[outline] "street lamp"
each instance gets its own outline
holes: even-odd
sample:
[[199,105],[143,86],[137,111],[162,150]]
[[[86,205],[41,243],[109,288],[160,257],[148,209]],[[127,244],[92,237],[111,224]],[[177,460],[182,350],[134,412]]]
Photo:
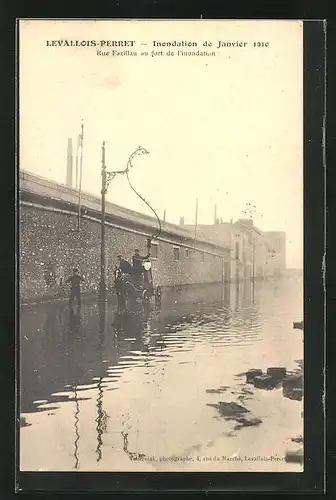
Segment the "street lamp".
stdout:
[[105,301],[106,299],[106,279],[105,264],[106,260],[105,257],[105,226],[106,196],[110,182],[115,178],[117,174],[127,174],[133,166],[132,161],[136,155],[150,154],[147,150],[139,146],[139,148],[132,153],[128,159],[126,168],[124,170],[112,171],[107,171],[105,161],[105,142],[103,142],[102,147],[101,172],[102,179],[101,198],[101,248],[100,271],[99,299]]

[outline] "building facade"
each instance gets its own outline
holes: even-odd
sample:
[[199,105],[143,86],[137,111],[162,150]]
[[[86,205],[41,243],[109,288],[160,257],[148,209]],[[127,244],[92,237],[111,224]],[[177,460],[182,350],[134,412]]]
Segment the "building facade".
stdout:
[[248,269],[248,273],[247,278],[258,279],[263,279],[265,276],[266,248],[264,233],[255,226],[252,219],[239,219],[235,224],[245,236],[244,240],[247,240],[248,252],[248,257],[247,261]]
[[[248,231],[238,223],[218,221],[211,225],[198,225],[196,232],[200,237],[210,239],[218,244],[229,248],[230,256],[225,273],[225,282],[238,282],[252,278],[253,256],[251,239]],[[187,226],[190,230],[195,226]]]
[[266,264],[266,274],[271,275],[282,276],[286,274],[286,236],[285,232],[273,231],[268,231],[264,233],[268,251],[267,255]]
[[[197,234],[201,237],[211,239],[221,245],[228,246],[230,250],[229,268],[225,276],[229,276],[228,281],[235,282],[263,279],[272,276],[281,276],[285,271],[286,266],[285,259],[285,253],[286,237],[285,233],[273,232],[263,232],[255,226],[252,219],[239,219],[234,222],[222,222],[217,219],[215,223],[210,225],[198,225],[196,229]],[[187,226],[190,230],[194,229],[194,225]]]

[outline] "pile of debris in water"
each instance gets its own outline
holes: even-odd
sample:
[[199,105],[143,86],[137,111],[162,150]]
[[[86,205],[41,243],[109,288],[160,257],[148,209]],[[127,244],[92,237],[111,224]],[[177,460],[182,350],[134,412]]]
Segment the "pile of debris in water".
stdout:
[[[282,387],[283,395],[286,398],[293,400],[302,401],[304,394],[303,360],[295,360],[298,365],[298,369],[293,371],[289,371],[284,367],[268,367],[265,374],[261,369],[257,368],[251,369],[246,372],[246,383],[253,384],[255,388],[267,390],[270,390]],[[303,463],[303,436],[292,438],[293,442],[299,443],[301,447],[295,450],[287,451],[285,458],[286,462],[296,462]],[[304,328],[304,322],[293,322],[293,328],[303,330]],[[300,416],[303,417],[303,411]]]
[[297,371],[287,372],[286,367],[269,367],[265,373],[260,369],[251,369],[246,372],[246,383],[252,384],[259,389],[271,390],[282,386],[284,397],[294,400],[302,401],[303,397],[303,371],[301,367]]
[[[282,386],[283,396],[292,400],[302,401],[304,392],[303,385],[303,364],[302,360],[298,360],[299,367],[297,371],[289,372],[283,367],[269,367],[264,375],[262,369],[252,369],[246,372],[246,382],[259,389],[270,390],[278,388]],[[299,443],[302,445],[299,449],[287,451],[285,458],[286,462],[294,462],[303,463],[303,438],[301,436],[296,438],[292,438],[292,441]]]
[[[268,367],[265,373],[259,368],[254,368],[238,375],[241,376],[246,376],[246,383],[253,385],[256,389],[270,390],[282,388],[283,397],[293,400],[302,401],[304,393],[303,360],[295,360],[299,367],[295,370],[290,371],[285,367],[278,367],[274,366]],[[218,402],[218,404],[207,404],[217,409],[221,417],[236,422],[234,430],[249,426],[256,426],[262,423],[261,419],[251,414],[249,410],[242,406],[234,402]],[[299,448],[287,451],[285,457],[286,462],[293,462],[302,464],[304,459],[303,454],[303,438],[301,435],[290,440],[301,445]],[[223,386],[218,390],[210,389],[206,391],[210,393],[216,393],[227,392],[228,386]],[[303,330],[303,322],[293,323],[293,328]],[[246,399],[246,394],[237,399]],[[244,392],[251,394],[253,392],[245,390]],[[300,416],[303,417],[303,411]]]

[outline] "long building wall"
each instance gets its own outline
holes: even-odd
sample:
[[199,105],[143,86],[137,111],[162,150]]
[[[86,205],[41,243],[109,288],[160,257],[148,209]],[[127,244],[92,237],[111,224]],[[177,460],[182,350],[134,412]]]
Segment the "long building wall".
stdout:
[[[98,289],[100,274],[100,221],[89,217],[82,217],[80,231],[77,230],[77,214],[22,201],[20,209],[20,296],[22,300],[47,294],[52,291],[45,281],[45,272],[49,265],[54,266],[58,287],[60,278],[65,279],[71,272],[74,267],[78,267],[81,273],[86,276],[83,291],[94,291]],[[172,235],[170,241],[163,238],[156,241],[158,248],[157,259],[153,259],[153,277],[156,285],[165,286],[221,282],[225,260],[229,258],[224,249],[222,255],[216,255],[215,249],[200,242],[197,250],[191,245]],[[141,253],[146,253],[146,235],[126,228],[116,227],[107,221],[106,228],[106,240],[107,282],[112,286],[112,273],[117,260],[117,255],[121,254],[127,258],[131,257],[135,248],[139,248]],[[179,249],[179,260],[174,260],[177,256],[174,247]]]

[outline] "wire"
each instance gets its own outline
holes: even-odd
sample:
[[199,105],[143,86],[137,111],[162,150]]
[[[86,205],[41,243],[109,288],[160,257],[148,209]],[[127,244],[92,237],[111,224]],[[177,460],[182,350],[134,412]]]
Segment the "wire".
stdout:
[[151,206],[145,199],[145,198],[138,193],[132,184],[130,180],[129,175],[128,169],[126,169],[126,174],[129,185],[135,194],[147,205],[154,214],[158,222],[158,227],[159,225],[158,231],[152,234],[151,239],[157,239],[161,233],[161,222],[156,212]]
[[77,391],[77,383],[74,387],[74,391],[76,407],[76,410],[74,415],[75,419],[75,434],[76,438],[74,444],[74,450],[75,464],[75,468],[78,469],[79,467],[78,445],[79,441],[79,415],[80,411],[78,398]]

